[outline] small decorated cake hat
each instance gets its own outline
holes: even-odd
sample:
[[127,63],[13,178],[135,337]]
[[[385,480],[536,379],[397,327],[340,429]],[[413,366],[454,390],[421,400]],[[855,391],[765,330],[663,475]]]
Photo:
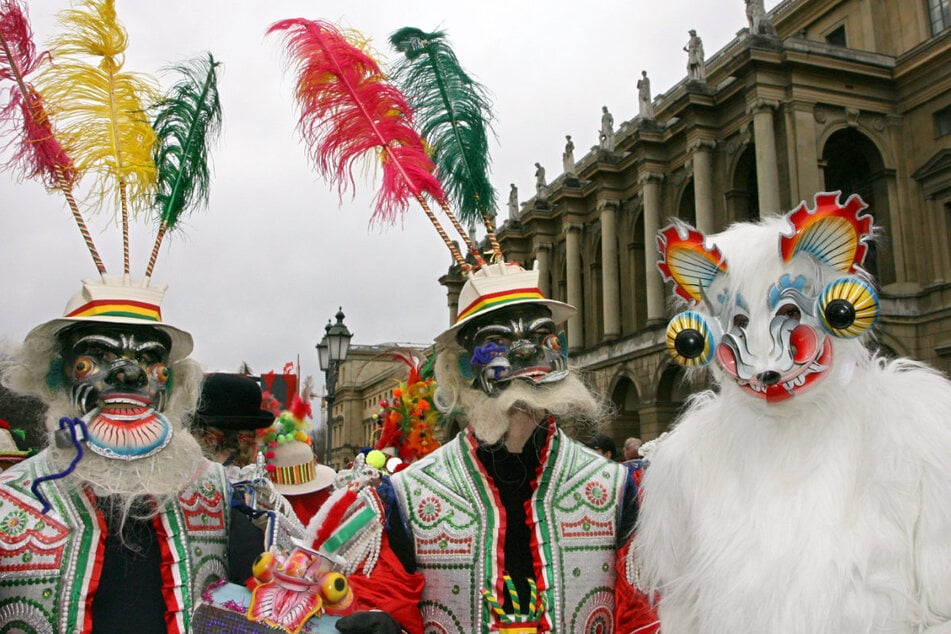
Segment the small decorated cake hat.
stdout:
[[283,495],[301,495],[321,490],[332,485],[337,472],[331,468],[318,462],[309,444],[295,440],[276,446],[272,451],[273,457],[268,460],[268,475],[275,485],[275,489]]
[[333,469],[318,462],[312,449],[310,436],[305,432],[307,425],[306,419],[310,414],[310,406],[294,393],[290,408],[283,411],[275,421],[272,427],[264,431],[263,438],[267,475],[275,485],[275,489],[283,495],[301,495],[321,490],[333,484],[336,473]]
[[9,465],[18,462],[29,456],[31,451],[20,450],[16,443],[10,430],[10,424],[6,421],[0,418],[0,464],[4,464]]

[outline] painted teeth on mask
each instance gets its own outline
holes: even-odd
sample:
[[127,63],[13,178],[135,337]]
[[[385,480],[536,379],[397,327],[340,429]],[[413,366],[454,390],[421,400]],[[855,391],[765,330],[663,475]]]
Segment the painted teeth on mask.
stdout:
[[801,387],[805,384],[807,373],[805,372],[798,376],[794,379],[783,384],[784,388],[790,393],[792,393],[796,387]]

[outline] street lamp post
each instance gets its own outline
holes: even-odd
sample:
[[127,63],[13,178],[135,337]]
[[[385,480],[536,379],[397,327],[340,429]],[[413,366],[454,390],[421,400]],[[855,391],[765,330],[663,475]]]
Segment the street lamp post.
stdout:
[[327,420],[327,432],[325,450],[325,456],[331,456],[332,435],[331,431],[332,414],[339,368],[346,358],[350,347],[350,341],[353,335],[343,322],[345,316],[341,306],[335,316],[337,322],[332,325],[329,319],[325,329],[325,334],[317,346],[319,366],[325,373]]

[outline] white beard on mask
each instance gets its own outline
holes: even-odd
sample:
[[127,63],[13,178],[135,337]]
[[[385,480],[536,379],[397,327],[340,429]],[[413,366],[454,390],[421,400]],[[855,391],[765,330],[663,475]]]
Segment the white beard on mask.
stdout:
[[436,378],[438,389],[436,402],[443,412],[460,410],[480,441],[486,444],[495,444],[503,439],[509,427],[509,413],[514,409],[542,412],[554,416],[559,426],[574,437],[594,432],[602,426],[607,417],[608,405],[597,398],[574,373],[555,383],[535,385],[516,379],[504,387],[494,396],[490,396],[480,389],[468,385],[458,372],[457,355],[447,351],[440,351],[440,355],[448,358],[444,361],[437,359]]
[[[119,498],[115,507],[122,519],[133,516],[141,518],[153,515],[166,503],[176,497],[195,476],[197,471],[205,460],[200,446],[185,425],[195,407],[203,374],[200,365],[189,359],[174,363],[174,386],[162,413],[171,424],[172,437],[168,445],[154,455],[136,460],[115,459],[96,454],[84,446],[83,456],[69,475],[61,481],[69,487],[76,489],[89,488],[98,497],[115,496]],[[73,417],[75,412],[66,389],[53,392],[36,388],[24,392],[40,396],[47,406],[47,427],[50,432],[49,452],[57,471],[65,471],[76,455],[74,446],[58,447],[53,432],[59,428],[59,421],[62,416]],[[155,504],[141,505],[143,496],[148,496]],[[34,382],[39,381],[43,375],[37,373]]]

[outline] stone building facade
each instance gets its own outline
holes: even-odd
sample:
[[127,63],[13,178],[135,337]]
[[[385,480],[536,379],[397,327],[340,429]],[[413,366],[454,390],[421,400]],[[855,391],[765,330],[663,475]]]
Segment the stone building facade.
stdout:
[[[922,359],[947,372],[951,367],[951,25],[948,0],[784,0],[767,14],[776,34],[755,35],[743,28],[727,46],[706,60],[705,81],[685,79],[654,99],[653,119],[637,117],[620,125],[613,150],[597,149],[578,159],[574,175],[560,175],[497,232],[507,259],[540,269],[542,292],[580,308],[567,327],[571,356],[593,385],[617,405],[620,413],[611,434],[619,441],[633,434],[649,440],[668,428],[688,394],[705,381],[701,375],[689,384],[669,359],[664,346],[668,292],[656,267],[655,235],[672,218],[681,218],[711,234],[733,223],[791,209],[821,190],[861,194],[882,233],[865,264],[879,281],[882,307],[876,342],[885,352]],[[442,278],[453,318],[462,277],[452,270]]]

